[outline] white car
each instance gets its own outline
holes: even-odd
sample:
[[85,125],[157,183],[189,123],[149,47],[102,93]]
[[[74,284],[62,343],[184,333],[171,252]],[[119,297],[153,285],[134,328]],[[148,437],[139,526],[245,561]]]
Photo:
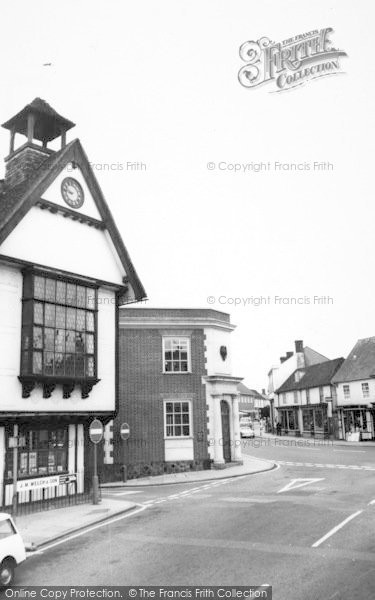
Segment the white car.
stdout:
[[0,513],[0,587],[5,587],[11,585],[14,579],[14,572],[16,567],[26,559],[26,552],[22,538],[16,527],[15,523],[10,515],[6,513]]
[[250,425],[246,424],[241,425],[240,423],[240,434],[241,438],[253,438],[254,436],[254,431]]

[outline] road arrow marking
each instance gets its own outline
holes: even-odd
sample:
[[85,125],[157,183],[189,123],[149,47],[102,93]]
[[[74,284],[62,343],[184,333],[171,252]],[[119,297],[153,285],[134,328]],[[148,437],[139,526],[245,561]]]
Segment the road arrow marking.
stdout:
[[312,484],[310,483],[315,483],[315,482],[324,480],[324,478],[312,478],[308,479],[298,478],[299,479],[294,479],[280,490],[276,493],[280,493],[294,489],[300,488]]

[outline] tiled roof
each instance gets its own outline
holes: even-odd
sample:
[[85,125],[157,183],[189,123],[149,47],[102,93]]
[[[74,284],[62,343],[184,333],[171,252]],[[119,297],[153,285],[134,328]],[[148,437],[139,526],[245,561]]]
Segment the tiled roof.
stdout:
[[318,387],[330,384],[333,377],[344,361],[344,358],[338,358],[333,360],[323,362],[306,368],[300,371],[304,373],[299,381],[296,381],[296,375],[299,371],[295,371],[276,391],[276,393],[285,393],[285,392]]
[[335,383],[352,381],[375,378],[375,337],[371,337],[358,340],[354,347],[340,368],[335,375],[333,379]]
[[135,295],[135,299],[140,300],[146,298],[146,293],[133,265],[115,222],[85,153],[78,139],[76,139],[57,152],[46,158],[38,168],[32,171],[25,181],[11,188],[5,187],[0,195],[0,245],[8,236],[37,201],[62,169],[70,162],[77,162],[81,168],[105,226],[117,251]]
[[266,398],[254,389],[250,389],[246,386],[244,384],[240,383],[237,387],[238,391],[241,395],[252,396],[250,397],[258,398],[263,400]]

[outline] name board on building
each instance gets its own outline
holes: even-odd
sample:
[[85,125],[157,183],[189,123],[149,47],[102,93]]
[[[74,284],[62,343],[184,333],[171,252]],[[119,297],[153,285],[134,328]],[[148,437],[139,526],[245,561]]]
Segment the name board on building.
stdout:
[[77,480],[76,474],[65,474],[63,475],[56,475],[47,477],[21,480],[17,481],[17,491],[21,492],[39,489],[56,487],[59,485],[71,483]]

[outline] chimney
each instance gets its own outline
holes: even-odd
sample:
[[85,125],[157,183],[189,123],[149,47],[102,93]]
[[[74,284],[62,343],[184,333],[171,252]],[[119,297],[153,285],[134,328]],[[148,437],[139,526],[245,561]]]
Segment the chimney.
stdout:
[[297,362],[297,369],[304,369],[305,367],[305,358],[303,346],[303,341],[301,340],[296,340],[295,342],[295,346]]
[[280,362],[281,364],[285,362],[287,359],[287,358],[285,355],[284,357],[280,357]]
[[263,387],[262,391],[262,395],[265,396],[266,396],[266,391]]
[[[66,132],[74,126],[72,122],[59,115],[50,105],[40,98],[36,98],[18,113],[1,126],[10,131],[10,140],[9,153],[5,160],[6,165],[5,180],[5,187],[10,188],[28,179],[42,164],[54,151],[47,147],[48,143],[61,137],[61,148],[66,146]],[[15,148],[16,135],[24,136],[26,140],[21,146]]]
[[288,359],[292,357],[294,353],[290,351],[289,350],[286,354],[286,358]]
[[5,173],[5,186],[9,189],[31,177],[32,175],[50,155],[50,151],[35,148],[25,145],[5,158],[5,164],[6,168]]

